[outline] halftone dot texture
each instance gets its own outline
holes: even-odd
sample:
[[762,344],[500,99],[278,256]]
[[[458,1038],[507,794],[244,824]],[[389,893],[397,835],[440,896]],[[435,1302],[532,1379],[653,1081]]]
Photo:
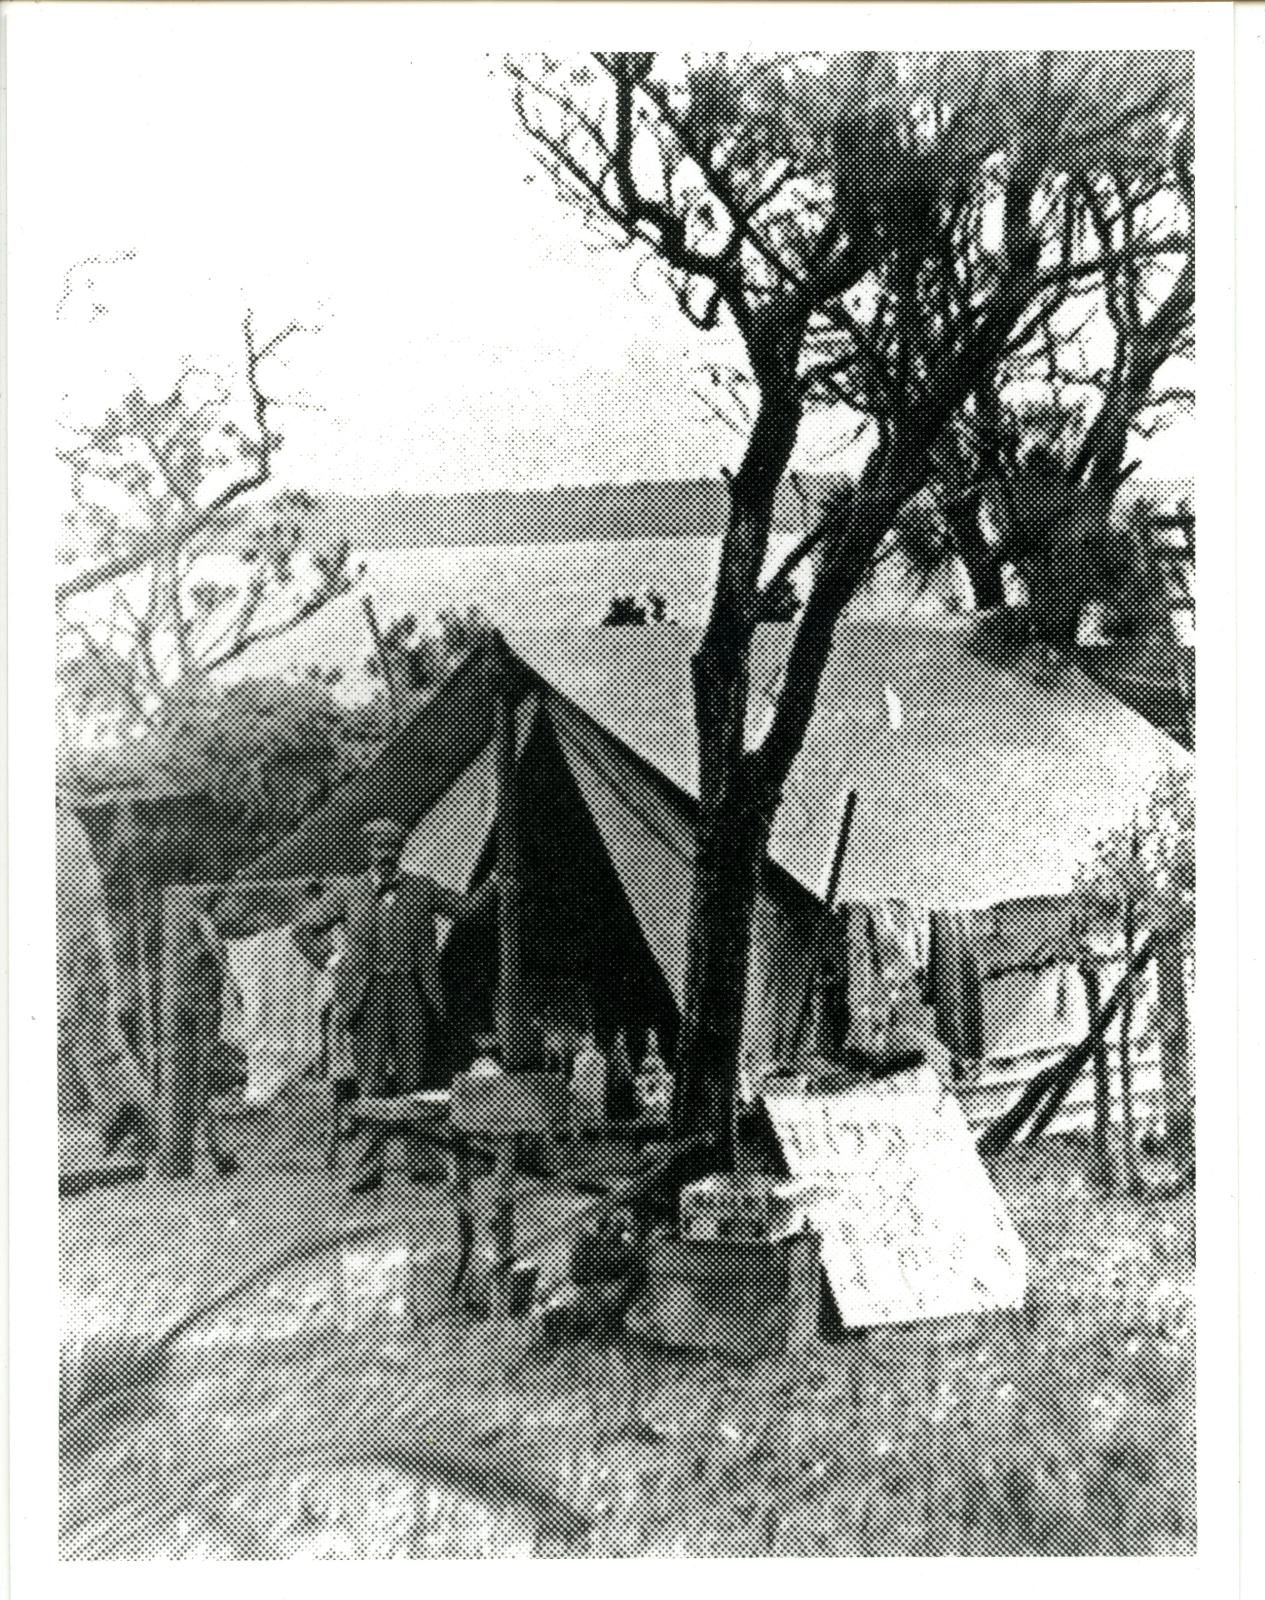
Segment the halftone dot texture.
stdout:
[[[492,715],[477,619],[402,692],[405,728],[392,739],[355,734],[363,770],[336,770],[314,697],[276,765],[246,798],[222,780],[235,764],[232,734],[215,749],[214,784],[138,767],[125,786],[58,813],[59,1101],[63,1116],[62,1553],[72,1559],[638,1555],[1180,1555],[1194,1550],[1194,1201],[1185,1191],[1161,1206],[1087,1182],[1085,1146],[1070,1137],[1008,1151],[991,1172],[1029,1256],[1023,1310],[885,1328],[748,1361],[659,1350],[620,1335],[618,1283],[605,1322],[554,1346],[539,1324],[471,1321],[448,1298],[461,1256],[454,1206],[399,1139],[369,1154],[330,1087],[354,1068],[375,1095],[440,1080],[469,1062],[494,1013],[495,917],[409,923],[406,958],[376,935],[370,984],[392,986],[367,1053],[312,1022],[315,988],[274,933],[345,888],[364,871],[360,829],[387,816],[407,830],[402,869],[437,886],[433,906],[484,881],[495,862]],[[1143,52],[1058,58],[798,58],[788,77],[737,61],[698,69],[687,102],[658,91],[640,59],[520,66],[510,80],[522,124],[565,194],[588,186],[587,223],[659,240],[681,308],[703,327],[728,317],[770,371],[797,337],[795,414],[839,400],[865,417],[916,404],[930,435],[908,499],[935,485],[933,510],[907,514],[902,545],[863,578],[828,655],[774,824],[754,940],[744,1037],[766,1049],[803,988],[806,943],[848,790],[860,796],[838,898],[947,911],[1062,900],[1097,834],[1126,822],[1166,769],[1192,765],[1187,620],[1194,537],[1186,486],[1114,485],[1113,428],[1145,436],[1194,303],[1179,249],[1189,59]],[[519,715],[527,985],[545,1031],[571,1046],[589,1021],[639,1059],[651,1027],[671,1058],[684,990],[697,766],[691,676],[741,475],[735,483],[624,484],[498,495],[332,499],[308,512],[313,547],[361,550],[380,621],[476,610],[501,629],[529,680]],[[1097,274],[1075,271],[1038,355],[1060,403],[1043,405],[1021,345],[998,427],[950,390],[954,360],[1007,358],[988,313],[1022,247],[1000,201],[1028,169],[1082,174],[1084,249],[1106,252]],[[764,576],[815,526],[834,528],[754,633],[747,746],[763,741],[784,695],[795,613],[867,512],[838,493],[846,471],[791,478],[778,468]],[[314,662],[362,701],[373,687],[359,587],[230,663],[227,677],[300,677]],[[549,1288],[577,1275],[571,1241],[590,1201],[529,1161],[517,1184],[516,1239]],[[147,1145],[172,1124],[154,1113],[143,973],[166,986],[159,1059],[195,1082],[193,1177],[161,1177]],[[619,163],[620,95],[647,139],[666,126],[678,149],[719,152],[741,215]],[[148,872],[174,886],[238,884],[209,912],[221,935],[274,953],[229,994],[187,928],[160,919]],[[842,286],[804,323],[782,313],[809,275],[837,268]],[[1077,645],[1087,614],[1115,605],[1133,632],[1110,646]],[[929,257],[901,279],[922,237],[963,250],[951,283]],[[1026,269],[1030,310],[1051,249],[1067,237],[1055,223]],[[995,604],[1005,564],[1031,603],[1013,617]],[[478,1177],[475,1269],[486,1257],[490,1180]],[[1071,334],[1065,321],[1096,291],[1102,329]],[[234,1007],[236,1050],[209,1048],[224,1007]],[[864,238],[873,254],[849,282],[844,245]],[[1033,193],[1034,215],[1058,211],[1062,180]],[[414,952],[437,934],[442,949],[423,983]],[[717,403],[743,407],[753,389],[720,381]],[[359,1195],[348,1185],[385,1158],[384,1182]],[[956,120],[906,89],[934,82]],[[1017,1053],[1003,1107],[1033,1069]],[[1156,1103],[1139,1062],[1139,1117]],[[442,993],[444,1027],[419,1012]],[[1169,267],[1129,272],[1152,249]],[[126,1154],[102,1160],[103,1132]]]

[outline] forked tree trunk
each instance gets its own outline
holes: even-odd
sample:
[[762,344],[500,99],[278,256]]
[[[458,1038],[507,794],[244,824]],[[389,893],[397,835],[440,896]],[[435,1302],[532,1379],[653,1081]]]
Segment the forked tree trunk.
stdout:
[[771,726],[758,751],[746,751],[744,738],[750,687],[750,625],[777,492],[794,448],[801,412],[798,399],[775,384],[763,388],[761,407],[742,466],[731,482],[731,513],[711,616],[694,665],[695,718],[699,764],[699,806],[689,928],[689,953],[679,1047],[674,1122],[678,1136],[705,1135],[716,1141],[720,1166],[732,1164],[736,1088],[754,913],[770,837],[784,783],[806,734],[838,618],[869,569],[870,559],[926,458],[924,439],[935,436],[934,426],[911,426],[919,447],[912,453],[886,452],[826,576],[820,568],[795,632]]

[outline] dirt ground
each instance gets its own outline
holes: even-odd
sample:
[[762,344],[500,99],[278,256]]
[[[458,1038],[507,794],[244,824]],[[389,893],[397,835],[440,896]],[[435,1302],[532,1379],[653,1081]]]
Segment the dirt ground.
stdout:
[[[672,1357],[625,1343],[540,1355],[528,1324],[461,1326],[444,1313],[444,1283],[455,1261],[455,1232],[442,1192],[412,1190],[393,1174],[380,1195],[350,1202],[335,1177],[315,1170],[248,1170],[226,1183],[200,1173],[192,1185],[135,1184],[62,1201],[63,1556],[88,1559],[491,1556],[1092,1554],[1183,1555],[1195,1550],[1194,1202],[1104,1198],[1085,1183],[1083,1149],[1052,1141],[1005,1157],[995,1176],[1030,1251],[1031,1288],[1025,1313],[945,1328],[892,1329],[754,1367]],[[245,1273],[288,1252],[291,1260],[183,1331],[161,1368],[145,1356],[154,1336]],[[408,1250],[420,1252],[435,1299],[431,1320],[414,1330],[404,1310]],[[525,1185],[521,1229],[529,1237],[560,1233],[559,1200]],[[542,1241],[545,1277],[561,1267],[561,1243]]]

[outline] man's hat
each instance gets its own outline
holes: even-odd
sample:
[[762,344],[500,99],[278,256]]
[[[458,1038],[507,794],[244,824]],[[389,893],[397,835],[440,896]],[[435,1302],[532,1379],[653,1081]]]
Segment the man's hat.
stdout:
[[366,843],[390,845],[398,849],[405,843],[406,831],[394,819],[380,818],[367,823],[361,830],[361,837]]

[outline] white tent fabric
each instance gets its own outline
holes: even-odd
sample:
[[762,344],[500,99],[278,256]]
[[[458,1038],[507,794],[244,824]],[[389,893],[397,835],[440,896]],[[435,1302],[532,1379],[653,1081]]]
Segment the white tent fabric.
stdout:
[[[824,892],[844,797],[855,788],[860,800],[838,891],[842,901],[869,903],[892,900],[934,909],[985,907],[1016,898],[1066,895],[1103,830],[1128,824],[1166,766],[1190,767],[1189,754],[1088,678],[1069,660],[1050,665],[1034,651],[998,646],[981,618],[919,619],[915,622],[844,622],[838,628],[801,753],[792,768],[770,842],[771,858],[814,894]],[[508,637],[513,650],[551,687],[689,798],[698,794],[691,661],[699,642],[698,630],[663,627],[579,631],[515,630]],[[750,739],[757,739],[780,681],[791,631],[773,626],[760,630],[753,647]],[[900,729],[891,726],[888,692],[901,704]]]
[[489,745],[409,834],[400,859],[403,871],[431,877],[445,887],[461,892],[465,890],[481,856],[487,848],[494,822],[494,753]]
[[982,982],[983,1036],[986,1057],[1012,1057],[1044,1050],[1068,1048],[1087,1035],[1088,1021],[1082,981],[1074,968],[1059,965],[1036,972],[1011,972]]
[[[1009,972],[986,980],[981,984],[985,1055],[999,1060],[1040,1052],[1067,1049],[1086,1037],[1090,1027],[1083,981],[1074,965],[1058,965],[1035,972]],[[1156,1012],[1156,981],[1152,968],[1137,981],[1133,1033],[1134,1044],[1149,1045]],[[1104,997],[1111,994],[1124,976],[1124,962],[1111,962],[1098,969]],[[1114,1051],[1118,1028],[1109,1036],[1109,1044]]]
[[[488,744],[410,832],[400,857],[403,871],[431,877],[446,887],[464,894],[489,843],[495,820],[495,746]],[[538,711],[538,699],[531,697],[520,705],[517,718],[517,745],[521,755]],[[440,942],[446,938],[446,929],[441,923]]]
[[[987,908],[995,947],[981,952],[984,1051],[1008,1056],[1059,1047],[1084,1034],[1080,984],[1057,973],[989,975],[989,967],[1036,963],[1033,951],[1063,937],[1056,905],[1073,890],[1078,869],[1105,830],[1128,825],[1165,767],[1189,768],[1190,754],[1066,660],[1013,643],[985,616],[840,623],[801,753],[792,767],[771,838],[771,899],[798,919],[789,878],[814,897],[824,892],[845,797],[857,791],[857,813],[837,892],[838,902],[873,906],[898,901],[910,909],[914,936],[928,910],[964,920]],[[642,628],[513,629],[505,636],[513,654],[534,678],[542,708],[671,992],[683,998],[697,761],[691,666],[700,630],[664,624]],[[341,792],[274,869],[286,875],[328,869],[324,861],[375,803],[375,783],[403,798],[418,773],[405,864],[463,890],[489,842],[494,786],[492,751],[471,758],[489,713],[477,659],[420,711],[353,793]],[[760,1048],[794,1015],[804,983],[777,981],[804,929],[778,930],[757,918],[743,1047]],[[783,675],[790,630],[766,626],[753,643],[750,739],[757,738]],[[912,964],[922,966],[926,942],[900,930]],[[449,743],[461,752],[447,767],[441,759]]]

